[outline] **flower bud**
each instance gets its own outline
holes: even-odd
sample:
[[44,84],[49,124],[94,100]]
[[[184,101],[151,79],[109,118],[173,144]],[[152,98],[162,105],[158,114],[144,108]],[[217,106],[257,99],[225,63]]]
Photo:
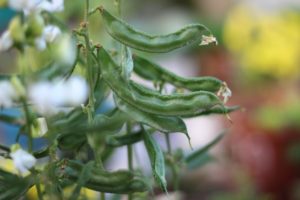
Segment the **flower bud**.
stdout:
[[22,24],[21,19],[20,17],[16,17],[12,19],[9,25],[8,31],[9,29],[10,36],[14,42],[15,43],[22,43],[24,41],[25,37],[23,28]]
[[41,15],[36,13],[33,13],[28,16],[28,17],[26,29],[26,35],[30,36],[28,37],[33,37],[33,38],[41,36],[44,30],[44,20]]
[[43,137],[47,132],[48,130],[48,126],[45,118],[44,117],[40,117],[35,120],[35,125],[34,123],[31,127],[32,136],[35,138]]

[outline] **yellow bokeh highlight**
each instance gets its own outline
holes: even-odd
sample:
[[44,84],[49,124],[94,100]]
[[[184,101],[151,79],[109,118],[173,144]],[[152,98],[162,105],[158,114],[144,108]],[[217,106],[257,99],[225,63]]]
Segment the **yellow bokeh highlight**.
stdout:
[[237,57],[240,64],[247,71],[272,76],[276,78],[295,78],[299,76],[300,68],[300,14],[295,11],[267,12],[260,10],[251,8],[248,6],[239,5],[231,10],[224,24],[224,42],[228,49]]

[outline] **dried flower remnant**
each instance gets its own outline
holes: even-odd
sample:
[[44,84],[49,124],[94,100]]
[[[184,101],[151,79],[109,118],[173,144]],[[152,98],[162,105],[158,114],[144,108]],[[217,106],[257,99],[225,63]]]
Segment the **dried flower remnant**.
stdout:
[[232,92],[229,88],[225,82],[223,82],[223,84],[221,88],[220,89],[217,94],[218,96],[222,96],[223,98],[223,100],[224,104],[228,102],[229,98],[232,96]]
[[209,45],[211,43],[215,43],[215,45],[218,45],[218,41],[217,40],[214,36],[210,35],[210,36],[203,35],[202,38],[202,42],[201,40],[200,46]]

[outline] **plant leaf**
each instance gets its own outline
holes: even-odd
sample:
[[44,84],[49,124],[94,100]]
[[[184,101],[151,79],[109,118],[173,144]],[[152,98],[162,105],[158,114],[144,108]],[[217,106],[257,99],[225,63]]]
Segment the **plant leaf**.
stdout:
[[23,178],[0,169],[0,199],[11,200],[16,200],[22,197],[26,192],[33,184],[33,177],[30,176]]
[[146,149],[147,149],[148,155],[150,159],[152,170],[152,172],[156,181],[165,192],[167,193],[167,183],[165,177],[165,163],[163,153],[160,147],[159,146],[149,133],[145,130],[143,136]]
[[194,169],[199,167],[211,160],[212,158],[207,152],[223,138],[224,134],[225,133],[222,133],[219,135],[205,146],[193,152],[185,157],[185,162],[186,162],[189,169]]

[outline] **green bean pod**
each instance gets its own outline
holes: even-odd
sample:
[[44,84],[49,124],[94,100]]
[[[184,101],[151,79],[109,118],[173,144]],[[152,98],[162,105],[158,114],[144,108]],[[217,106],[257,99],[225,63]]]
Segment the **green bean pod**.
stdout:
[[216,106],[210,109],[206,110],[205,110],[195,113],[191,115],[186,115],[182,117],[186,118],[190,118],[200,116],[202,116],[214,114],[227,114],[235,111],[240,109],[240,106]]
[[168,70],[144,58],[135,55],[134,58],[134,72],[143,78],[149,80],[157,82],[159,81],[169,83],[179,88],[183,88],[187,89],[191,91],[198,91],[202,90],[206,91],[215,92],[219,91],[223,83],[222,81],[216,78],[207,76],[203,77],[199,77],[187,78],[179,76]]
[[151,35],[141,31],[137,30],[125,22],[109,13],[108,11],[103,8],[99,8],[101,13],[108,33],[115,39],[124,44],[135,49],[147,52],[159,53],[168,52],[187,45],[198,42],[199,43],[201,42],[203,35],[211,35],[210,29],[201,24],[192,24],[188,25],[181,29],[175,32],[169,34],[163,35]]
[[173,116],[161,116],[148,113],[142,111],[126,103],[119,98],[114,95],[114,99],[119,109],[126,113],[129,116],[136,121],[143,123],[162,132],[168,133],[175,132],[181,132],[186,134],[189,139],[186,126],[184,122],[181,118]]
[[[102,192],[117,193],[124,194],[134,192],[142,192],[148,190],[147,184],[142,180],[140,176],[136,175],[132,172],[127,170],[121,170],[113,172],[104,171],[94,166],[91,170],[88,180],[85,182],[84,187],[94,190]],[[63,171],[64,177],[70,180],[76,181],[78,178],[84,167],[84,165],[78,162],[74,161],[68,161],[63,164]]]
[[134,107],[145,112],[151,113],[159,115],[170,116],[178,116],[191,115],[201,111],[207,110],[217,105],[223,105],[220,99],[213,93],[205,91],[191,92],[187,94],[179,94],[163,95],[153,90],[147,88],[131,81],[129,88],[122,80],[120,76],[120,69],[105,50],[101,47],[98,52],[98,56],[102,72],[103,77],[106,82],[116,95],[124,101]]

